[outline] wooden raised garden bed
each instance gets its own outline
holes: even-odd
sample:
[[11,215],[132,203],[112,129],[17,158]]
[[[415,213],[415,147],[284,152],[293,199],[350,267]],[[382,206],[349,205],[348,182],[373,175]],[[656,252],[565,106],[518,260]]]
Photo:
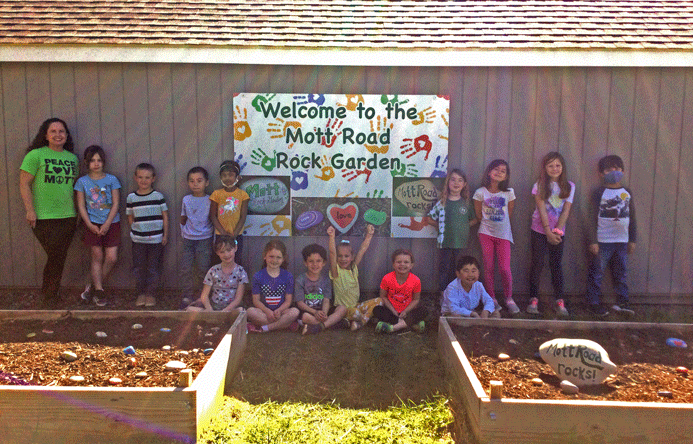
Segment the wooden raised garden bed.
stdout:
[[[553,329],[559,336],[561,329],[585,329],[585,339],[590,339],[590,331],[601,329],[635,328],[644,331],[648,329],[670,330],[673,337],[677,333],[693,331],[693,325],[671,324],[641,324],[629,323],[513,320],[483,320],[452,318],[440,318],[439,329],[439,348],[451,383],[452,393],[466,410],[471,429],[480,443],[656,443],[691,442],[693,434],[693,403],[631,402],[584,400],[514,399],[506,398],[492,399],[482,385],[451,326],[459,327],[482,326],[512,329]],[[661,353],[668,353],[665,345]]]
[[[207,424],[222,401],[225,392],[238,368],[246,343],[246,315],[244,313],[234,318],[231,327],[212,353],[203,369],[197,374],[189,387],[152,388],[130,387],[90,387],[0,386],[0,442],[15,443],[174,443],[195,443],[203,426]],[[146,316],[193,323],[197,321],[220,324],[229,320],[230,313],[211,313],[120,311],[71,311],[71,317],[78,319],[102,319],[107,323],[109,319],[126,317],[141,318]],[[54,320],[67,315],[66,311],[0,311],[0,321],[11,319]]]

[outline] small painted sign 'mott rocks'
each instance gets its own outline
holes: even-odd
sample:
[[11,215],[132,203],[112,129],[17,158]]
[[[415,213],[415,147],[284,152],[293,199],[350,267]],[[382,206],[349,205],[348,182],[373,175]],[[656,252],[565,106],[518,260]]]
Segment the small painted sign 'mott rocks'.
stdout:
[[579,387],[600,384],[610,375],[616,373],[617,367],[610,359],[605,349],[595,342],[589,340],[559,338],[543,343],[539,349],[540,355],[544,361],[548,363],[561,380],[568,380]]

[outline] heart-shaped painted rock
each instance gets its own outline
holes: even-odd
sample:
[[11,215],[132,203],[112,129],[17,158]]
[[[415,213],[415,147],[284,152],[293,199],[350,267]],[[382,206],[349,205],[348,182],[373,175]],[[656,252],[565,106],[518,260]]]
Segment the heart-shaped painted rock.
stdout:
[[327,216],[331,223],[342,233],[348,232],[356,222],[359,212],[358,206],[354,202],[349,202],[343,205],[331,204],[327,207]]
[[387,219],[387,213],[380,211],[375,210],[371,208],[367,210],[364,214],[364,220],[369,223],[378,226],[384,224]]
[[542,359],[549,364],[558,377],[562,380],[567,380],[579,387],[601,384],[609,375],[617,373],[617,366],[610,360],[607,351],[597,343],[589,340],[558,338],[544,343],[538,348]]

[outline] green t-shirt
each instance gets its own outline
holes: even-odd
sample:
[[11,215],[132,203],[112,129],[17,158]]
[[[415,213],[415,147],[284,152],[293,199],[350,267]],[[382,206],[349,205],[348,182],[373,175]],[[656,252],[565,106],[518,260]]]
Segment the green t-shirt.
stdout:
[[444,234],[442,248],[456,248],[458,249],[467,247],[469,232],[469,221],[474,219],[471,207],[463,198],[456,201],[447,200],[445,206],[445,221]]
[[62,219],[76,216],[73,186],[78,173],[78,160],[76,155],[66,150],[57,152],[47,147],[42,147],[28,152],[23,159],[20,169],[34,176],[32,186],[33,202],[35,211],[38,219]]

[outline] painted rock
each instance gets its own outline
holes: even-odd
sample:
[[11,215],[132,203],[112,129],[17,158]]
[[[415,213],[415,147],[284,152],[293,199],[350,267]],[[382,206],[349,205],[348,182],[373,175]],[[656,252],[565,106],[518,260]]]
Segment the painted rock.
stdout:
[[566,380],[563,380],[560,384],[561,389],[563,393],[570,394],[577,394],[579,391],[579,387],[571,382]]
[[213,353],[214,349],[212,348],[208,348],[203,351],[205,355],[209,355],[209,354]]
[[169,345],[164,345],[162,348],[162,350],[166,351],[170,351],[171,350],[171,346]]
[[43,329],[42,331],[44,334],[51,335],[55,332],[49,329]]
[[28,338],[32,338],[36,336],[36,333],[32,332],[29,333],[25,336]]
[[365,221],[373,225],[377,226],[381,225],[386,222],[387,218],[387,213],[385,212],[375,210],[371,208],[366,211],[363,216]]
[[510,359],[510,357],[509,355],[504,353],[500,353],[498,356],[498,360],[501,361],[506,361]]
[[658,396],[665,398],[673,398],[673,393],[670,391],[659,391],[657,392]]
[[[275,214],[279,212],[286,206],[289,201],[290,195],[288,187],[280,180],[272,177],[251,178],[240,186],[249,196],[248,211],[259,214]],[[227,209],[234,212],[235,208],[227,208],[227,206],[237,204],[228,202],[222,207]]]
[[123,349],[123,353],[127,355],[135,355],[136,353],[135,349],[131,346],[129,346]]
[[671,347],[680,348],[687,348],[687,346],[686,342],[680,339],[671,337],[666,340],[666,344]]
[[305,230],[317,225],[321,222],[324,218],[323,214],[319,211],[314,210],[310,210],[305,212],[298,216],[295,222],[295,226],[297,230]]
[[71,351],[64,351],[60,354],[61,358],[68,362],[72,362],[78,359],[78,358],[77,354]]
[[122,383],[122,381],[121,379],[116,377],[113,377],[108,380],[109,384],[113,385],[117,385]]
[[165,333],[170,333],[172,329],[168,328],[165,327],[160,329],[160,332]]
[[71,382],[78,383],[86,381],[84,380],[86,379],[82,376],[80,375],[76,375],[74,376],[70,376],[69,379]]
[[149,375],[144,371],[143,371],[135,374],[135,377],[139,379],[144,378],[145,378]]
[[514,339],[510,339],[509,342],[509,343],[514,345],[518,345],[519,343],[518,341]]
[[134,330],[142,329],[144,327],[141,324],[137,323],[135,324],[133,324],[131,328]]
[[609,358],[608,354],[598,343],[588,340],[558,338],[544,343],[538,348],[543,360],[548,363],[559,378],[571,382],[579,387],[600,384],[610,375],[616,373],[617,367]]
[[334,227],[342,233],[348,232],[356,222],[359,214],[359,207],[353,202],[349,202],[343,205],[331,204],[327,207],[327,217]]
[[426,216],[430,210],[439,198],[439,193],[434,184],[431,180],[421,179],[420,180],[408,181],[400,185],[394,190],[393,197],[408,209],[411,215],[416,216]]
[[130,367],[136,367],[138,364],[137,359],[133,357],[131,357],[127,359],[127,366]]
[[165,364],[165,369],[171,371],[176,370],[180,370],[186,368],[187,366],[186,364],[180,361],[170,361]]
[[107,336],[107,334],[105,332],[101,331],[97,331],[95,334],[97,337],[102,338],[108,337]]
[[676,368],[676,372],[685,375],[687,375],[689,371],[686,367],[680,366]]

